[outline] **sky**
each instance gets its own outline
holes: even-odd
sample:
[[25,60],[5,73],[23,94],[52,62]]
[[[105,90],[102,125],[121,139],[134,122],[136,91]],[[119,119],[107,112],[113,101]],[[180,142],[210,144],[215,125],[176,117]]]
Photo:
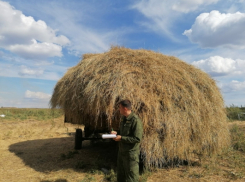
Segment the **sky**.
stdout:
[[49,108],[49,101],[56,83],[66,72],[71,67],[77,65],[84,53],[101,53],[109,50],[111,46],[122,46],[133,49],[144,49],[156,51],[166,55],[174,56],[208,73],[216,82],[223,96],[226,106],[245,106],[245,0],[173,0],[169,1],[157,0],[120,0],[68,0],[12,0],[4,1],[0,0],[0,107],[41,108]]

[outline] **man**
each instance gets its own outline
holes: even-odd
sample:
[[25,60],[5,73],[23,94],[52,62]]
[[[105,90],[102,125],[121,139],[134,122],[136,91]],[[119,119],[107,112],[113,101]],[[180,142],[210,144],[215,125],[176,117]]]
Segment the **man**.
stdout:
[[[124,100],[119,103],[119,106],[120,114],[124,116],[121,119],[120,126],[120,130],[116,138],[113,139],[118,142],[119,142],[119,148],[117,162],[117,181],[120,182],[138,182],[139,178],[139,160],[140,148],[140,144],[142,137],[143,131],[142,122],[138,116],[132,111],[131,110],[131,102],[128,100]],[[117,134],[116,130],[111,132],[113,134]]]

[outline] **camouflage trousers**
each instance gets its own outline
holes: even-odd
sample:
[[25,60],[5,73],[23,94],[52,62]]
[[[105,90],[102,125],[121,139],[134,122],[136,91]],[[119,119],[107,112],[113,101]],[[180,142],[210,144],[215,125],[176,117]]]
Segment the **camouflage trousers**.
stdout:
[[117,181],[120,182],[138,182],[139,180],[139,156],[136,152],[125,155],[124,153],[124,155],[119,152],[118,151],[117,164]]

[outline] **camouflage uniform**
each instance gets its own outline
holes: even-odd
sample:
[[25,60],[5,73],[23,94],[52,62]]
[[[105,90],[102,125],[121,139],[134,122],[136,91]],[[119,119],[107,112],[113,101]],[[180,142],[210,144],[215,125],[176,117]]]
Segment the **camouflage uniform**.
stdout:
[[138,116],[135,113],[131,112],[131,114],[127,117],[122,117],[120,124],[120,130],[121,140],[119,143],[119,149],[117,161],[117,178],[118,182],[138,182],[139,178],[139,162],[140,146],[140,142],[142,138],[143,131],[142,122]]

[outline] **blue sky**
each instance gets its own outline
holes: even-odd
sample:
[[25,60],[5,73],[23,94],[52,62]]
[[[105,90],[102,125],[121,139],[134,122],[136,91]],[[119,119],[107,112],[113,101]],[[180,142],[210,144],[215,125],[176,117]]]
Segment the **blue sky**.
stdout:
[[82,0],[44,0],[40,1],[32,0],[12,0],[0,1],[0,107],[48,107],[48,103],[54,87],[58,80],[62,77],[69,67],[75,66],[80,60],[83,53],[98,53],[108,51],[111,45],[117,45],[135,49],[143,48],[160,52],[164,54],[178,57],[184,61],[197,67],[208,73],[217,83],[221,91],[227,106],[234,104],[238,106],[245,105],[245,0],[173,0],[169,1],[157,0],[137,0],[133,1],[95,0],[88,1]]

